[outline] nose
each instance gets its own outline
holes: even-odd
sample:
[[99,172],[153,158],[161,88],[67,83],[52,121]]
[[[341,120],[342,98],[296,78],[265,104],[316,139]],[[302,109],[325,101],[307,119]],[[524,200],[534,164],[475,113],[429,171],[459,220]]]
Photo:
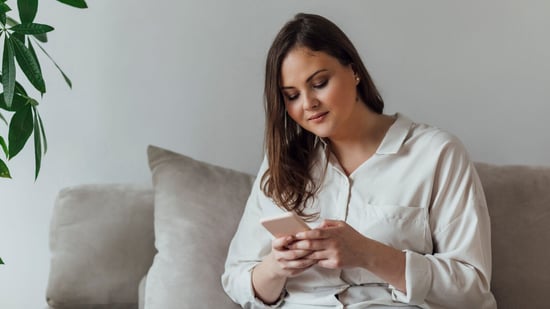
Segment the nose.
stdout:
[[320,104],[320,103],[316,96],[312,93],[306,93],[308,94],[304,95],[304,99],[303,106],[305,110],[314,110],[318,108]]

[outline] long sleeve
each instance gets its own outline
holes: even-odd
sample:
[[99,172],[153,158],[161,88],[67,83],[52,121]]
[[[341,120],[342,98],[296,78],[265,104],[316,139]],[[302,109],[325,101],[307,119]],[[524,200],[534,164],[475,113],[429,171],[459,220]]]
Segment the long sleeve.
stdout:
[[[491,260],[490,221],[482,186],[474,167],[460,141],[452,135],[433,127],[414,123],[400,115],[388,132],[376,153],[348,176],[340,171],[323,149],[319,149],[316,171],[323,172],[322,183],[309,210],[319,212],[319,222],[323,219],[344,220],[363,235],[405,252],[406,256],[405,276],[407,293],[385,288],[382,280],[367,270],[362,268],[332,269],[314,266],[297,276],[288,279],[283,306],[340,306],[347,304],[365,308],[371,305],[400,306],[407,305],[430,309],[467,308],[494,309],[497,305],[490,290]],[[255,298],[251,282],[251,270],[271,249],[271,235],[258,223],[261,217],[273,215],[282,211],[260,190],[260,179],[268,166],[264,160],[238,229],[231,244],[222,281],[226,293],[236,302],[247,308],[267,308]]]
[[428,304],[430,308],[496,308],[496,303],[490,291],[491,261],[490,221],[482,187],[476,171],[461,143],[455,137],[443,144],[440,158],[435,169],[434,180],[429,216],[430,229],[433,242],[433,254],[422,254],[406,249],[406,295],[396,290],[393,291],[394,300],[416,305]]
[[225,291],[232,300],[240,305],[244,308],[273,308],[279,306],[280,302],[274,305],[268,306],[262,303],[259,299],[255,298],[252,283],[251,273],[253,269],[271,249],[271,236],[259,223],[260,219],[263,215],[262,205],[269,202],[261,190],[260,185],[261,178],[267,167],[265,159],[256,178],[236,233],[233,238],[229,248],[225,266],[225,271],[222,276],[222,285]]

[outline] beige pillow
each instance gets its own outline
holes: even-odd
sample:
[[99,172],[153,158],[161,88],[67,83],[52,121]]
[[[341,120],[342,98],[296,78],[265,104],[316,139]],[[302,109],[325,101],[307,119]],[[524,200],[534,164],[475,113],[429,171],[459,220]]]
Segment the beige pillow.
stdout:
[[139,282],[151,265],[155,253],[154,246],[153,217],[153,192],[151,188],[128,184],[100,184],[98,185],[80,185],[61,190],[57,197],[51,222],[50,235],[51,264],[46,294],[48,305],[52,308],[64,308],[77,309],[102,308],[133,309],[137,307]]
[[158,252],[148,273],[145,289],[145,307],[149,309],[192,308],[226,308],[237,307],[226,295],[221,286],[220,279],[223,269],[229,243],[237,227],[253,182],[253,176],[247,174],[201,162],[167,150],[149,145],[148,152],[149,165],[151,170],[155,195],[154,223],[155,227],[155,245]]

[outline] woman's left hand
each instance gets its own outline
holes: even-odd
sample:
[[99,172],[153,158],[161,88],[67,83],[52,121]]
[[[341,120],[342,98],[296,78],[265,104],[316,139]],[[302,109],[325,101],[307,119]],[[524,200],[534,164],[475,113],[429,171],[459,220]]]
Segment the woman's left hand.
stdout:
[[373,241],[358,232],[344,221],[328,220],[324,220],[320,226],[309,231],[299,233],[295,236],[297,240],[288,248],[298,249],[315,251],[309,255],[308,259],[318,260],[317,265],[327,268],[333,269],[355,267],[366,267],[369,253],[368,247]]
[[406,254],[402,251],[394,248],[367,237],[358,232],[344,221],[328,220],[324,220],[322,224],[317,228],[296,234],[296,241],[289,246],[289,248],[314,251],[308,255],[308,259],[317,260],[317,265],[326,268],[335,269],[355,267],[361,267],[367,269],[402,292],[407,293],[406,289],[405,274]]

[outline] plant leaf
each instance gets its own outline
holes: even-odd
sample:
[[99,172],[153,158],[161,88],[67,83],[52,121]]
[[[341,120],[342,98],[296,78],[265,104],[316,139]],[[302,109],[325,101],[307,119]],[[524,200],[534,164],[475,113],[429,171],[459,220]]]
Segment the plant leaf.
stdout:
[[2,149],[5,154],[6,157],[8,157],[8,148],[6,143],[5,142],[4,138],[1,135],[0,138],[0,145]]
[[40,123],[40,129],[43,141],[44,155],[47,151],[47,140],[45,132],[43,123],[40,115],[38,112],[38,110],[36,110],[36,114],[38,115],[39,125]]
[[[4,161],[0,159],[0,177],[5,178],[11,178],[11,176],[9,170],[7,166],[4,162]],[[4,264],[2,260],[0,258],[0,264]]]
[[22,23],[32,23],[36,15],[38,7],[38,0],[18,0],[17,2],[19,13],[20,19]]
[[13,26],[19,24],[19,22],[12,18],[8,16],[7,15],[6,24],[9,26]]
[[79,8],[87,8],[87,5],[85,1],[83,0],[57,0],[57,1],[74,7]]
[[25,96],[27,96],[27,93],[22,85],[21,85],[16,81],[15,89],[15,93],[17,94],[21,94]]
[[29,35],[41,34],[49,32],[54,30],[55,29],[51,26],[44,24],[32,23],[28,23],[30,24],[18,24],[10,28],[12,30],[18,33]]
[[31,55],[32,55],[36,62],[38,66],[38,68],[41,72],[41,69],[40,64],[35,51],[32,44],[30,39],[28,39],[28,48]]
[[38,42],[37,45],[42,51],[52,62],[56,67],[62,75],[65,81],[72,90],[72,83],[68,76],[65,74],[59,66],[54,60]]
[[0,1],[0,21],[4,26],[6,23],[6,18],[7,20],[6,12],[12,11],[11,10],[11,9],[7,4],[6,6],[5,1]]
[[3,98],[8,109],[11,107],[15,90],[15,81],[16,75],[14,53],[13,48],[8,36],[5,36],[5,40],[4,47],[2,63],[2,84],[4,88]]
[[33,123],[32,110],[31,105],[26,105],[24,108],[16,112],[13,116],[10,122],[8,140],[9,159],[14,157],[22,150],[31,134],[33,130]]
[[33,36],[39,41],[44,43],[48,42],[48,38],[46,33],[42,33],[44,34],[34,34]]
[[[15,85],[15,91],[16,95],[17,93],[21,94],[25,96],[27,96],[27,93],[21,84],[19,84],[16,80]],[[0,75],[0,81],[1,79],[1,73]]]
[[16,38],[10,37],[9,39],[12,43],[14,48],[15,54],[16,59],[20,67],[27,77],[33,86],[42,94],[46,92],[45,82],[43,78],[38,64],[28,49],[20,40]]
[[11,9],[7,4],[0,2],[0,14],[5,14],[7,12],[11,11]]
[[0,108],[11,112],[16,112],[24,108],[28,101],[27,97],[20,94],[16,91],[15,95],[14,95],[11,107],[7,107],[7,105],[5,101],[3,95],[0,95]]
[[34,131],[33,129],[34,135],[33,133],[34,137],[35,159],[35,182],[37,178],[40,170],[42,158],[42,152],[41,135],[39,125],[39,120],[38,120],[36,107],[33,106],[32,108],[34,112],[33,120],[34,124]]
[[[43,34],[34,34],[33,36],[39,41],[44,43],[48,42],[48,38],[46,33],[41,33]],[[11,27],[12,26],[14,26],[20,24],[19,22],[8,16],[7,19],[7,25]],[[4,24],[6,23],[5,21]]]
[[25,40],[25,34],[16,32],[12,32],[11,34],[11,38],[17,38],[19,41],[24,42]]
[[7,126],[8,124],[8,123],[4,116],[0,113],[0,118]]

